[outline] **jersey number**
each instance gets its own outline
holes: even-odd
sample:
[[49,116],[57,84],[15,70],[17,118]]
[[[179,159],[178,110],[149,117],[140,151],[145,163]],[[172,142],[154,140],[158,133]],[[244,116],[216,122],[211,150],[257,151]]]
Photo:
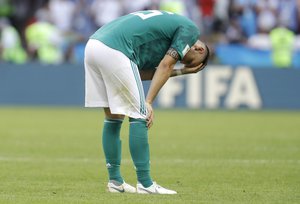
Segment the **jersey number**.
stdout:
[[[143,20],[145,20],[152,17],[160,15],[164,15],[163,14],[161,11],[155,10],[149,10],[149,13],[145,14],[141,12],[136,12],[131,14],[138,16]],[[168,12],[166,13],[172,14],[174,13]]]

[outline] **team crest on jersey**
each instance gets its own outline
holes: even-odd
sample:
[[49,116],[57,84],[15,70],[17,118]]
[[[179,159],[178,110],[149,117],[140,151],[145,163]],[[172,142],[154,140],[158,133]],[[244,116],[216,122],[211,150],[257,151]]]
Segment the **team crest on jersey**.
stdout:
[[189,50],[190,50],[190,46],[189,45],[185,45],[187,46],[183,49],[182,53],[184,57]]

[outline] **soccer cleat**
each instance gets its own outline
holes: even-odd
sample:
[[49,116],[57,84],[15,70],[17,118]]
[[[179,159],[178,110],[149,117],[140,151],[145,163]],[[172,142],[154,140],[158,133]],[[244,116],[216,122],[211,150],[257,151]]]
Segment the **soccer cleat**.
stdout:
[[137,193],[142,194],[177,194],[177,192],[172,190],[167,189],[160,186],[155,182],[153,182],[153,183],[150,187],[146,188],[141,184],[139,182],[137,185]]
[[107,185],[108,191],[112,193],[136,193],[136,188],[135,188],[132,186],[126,183],[125,184],[125,180],[121,185],[119,182],[112,180],[110,180]]

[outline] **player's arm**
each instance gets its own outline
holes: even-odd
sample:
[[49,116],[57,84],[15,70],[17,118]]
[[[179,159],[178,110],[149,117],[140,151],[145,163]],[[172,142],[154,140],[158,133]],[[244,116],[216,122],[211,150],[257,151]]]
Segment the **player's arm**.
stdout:
[[[156,69],[152,69],[150,70],[139,70],[140,76],[141,76],[141,80],[152,80],[154,75],[156,71]],[[174,48],[170,48],[167,52],[166,55],[170,56],[168,58],[170,57],[174,59],[175,60],[170,60],[170,63],[175,65],[179,58],[179,54],[177,52]],[[173,70],[170,76],[173,77],[171,76],[176,76],[177,71]]]
[[169,78],[171,76],[175,63],[176,65],[177,60],[176,60],[172,57],[170,55],[166,54],[159,64],[152,78],[152,80],[146,98],[146,104],[148,111],[147,125],[149,129],[152,125],[153,121],[153,113],[152,104],[157,95],[159,91]]
[[159,64],[155,72],[154,73],[146,99],[146,102],[150,103],[151,105],[159,91],[172,74],[175,63],[176,65],[177,60],[176,60],[172,57],[166,54]]
[[183,75],[189,74],[196,73],[202,70],[203,69],[202,66],[203,65],[201,62],[201,64],[195,67],[184,67],[180,69],[174,69],[170,77],[178,76]]
[[[199,66],[193,67],[184,67],[180,69],[174,69],[171,74],[170,77],[178,76],[187,74],[196,73],[198,72],[202,65],[201,63]],[[156,69],[153,69],[149,70],[139,70],[141,78],[141,80],[152,80],[153,76],[154,76]],[[179,57],[178,53],[174,48],[170,48],[167,52],[166,55],[168,55],[173,58],[176,62],[175,63],[178,61]]]
[[[172,72],[170,77],[173,77],[183,75],[195,73],[198,73],[201,68],[202,64],[199,64],[201,65],[195,67],[189,68],[184,67],[180,69],[174,69]],[[139,70],[141,78],[141,80],[152,80],[152,79],[154,75],[156,70],[155,69],[153,70]]]

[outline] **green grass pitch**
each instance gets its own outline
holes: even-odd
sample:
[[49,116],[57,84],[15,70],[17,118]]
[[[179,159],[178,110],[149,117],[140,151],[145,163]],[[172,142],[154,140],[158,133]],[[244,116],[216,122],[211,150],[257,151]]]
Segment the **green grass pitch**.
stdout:
[[[111,194],[106,191],[107,176],[101,143],[101,132],[103,116],[103,112],[97,109],[45,107],[35,108],[1,107],[0,112],[0,203],[10,204],[21,203],[33,204],[38,203],[64,203],[131,203],[229,203],[300,203],[300,112],[284,111],[205,111],[169,110],[156,110],[154,126],[149,130],[149,139],[151,151],[152,177],[161,185],[177,191],[179,195],[153,195]],[[136,178],[128,147],[128,119],[123,124],[122,134],[123,148],[122,173],[127,183],[136,185]]]

